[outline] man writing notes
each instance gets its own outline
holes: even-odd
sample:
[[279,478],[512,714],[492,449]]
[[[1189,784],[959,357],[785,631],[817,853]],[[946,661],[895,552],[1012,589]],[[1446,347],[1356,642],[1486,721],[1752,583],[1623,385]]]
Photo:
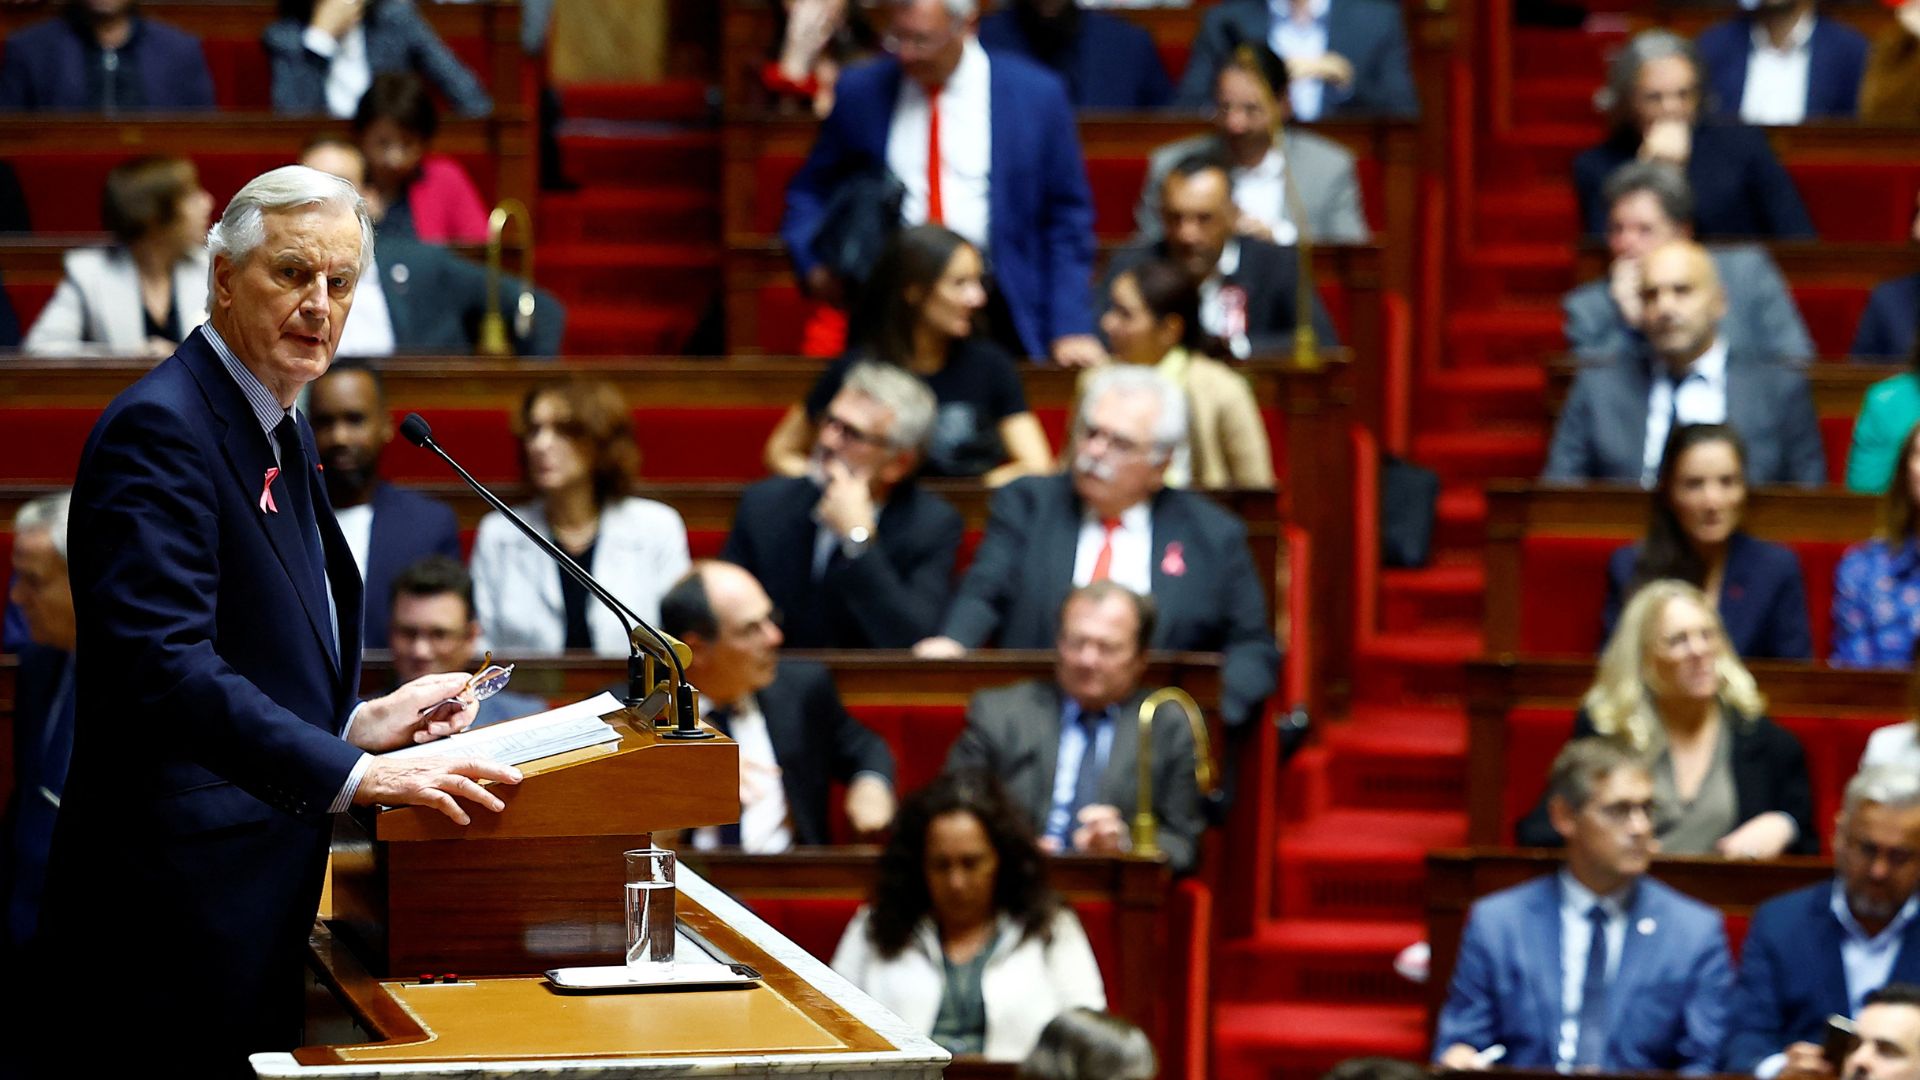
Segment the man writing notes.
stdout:
[[328,369],[373,244],[366,207],[347,182],[298,165],[257,176],[237,193],[211,233],[211,317],[175,353],[108,405],[84,447],[73,497],[69,561],[78,629],[74,756],[51,854],[37,1000],[65,1015],[106,993],[101,980],[148,978],[135,1007],[114,1008],[110,1031],[123,1045],[150,1044],[202,1076],[248,1076],[247,1053],[292,1047],[300,1035],[303,953],[320,892],[332,816],[352,805],[426,805],[465,825],[464,800],[498,811],[504,805],[479,782],[518,782],[515,769],[439,755],[388,761],[373,754],[448,735],[470,723],[475,709],[459,672],[421,678],[383,697],[357,702],[363,597],[353,557],[327,503],[310,426],[293,408],[299,390]]

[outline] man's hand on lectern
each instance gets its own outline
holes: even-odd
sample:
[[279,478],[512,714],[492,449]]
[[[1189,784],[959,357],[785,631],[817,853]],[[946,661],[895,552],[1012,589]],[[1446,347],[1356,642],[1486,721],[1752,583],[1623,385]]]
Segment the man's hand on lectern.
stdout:
[[471,819],[458,800],[463,799],[496,812],[504,810],[504,803],[478,783],[481,779],[517,785],[522,776],[518,769],[475,758],[441,757],[410,757],[399,759],[373,758],[352,798],[355,805],[419,805],[435,808],[459,825],[469,825]]

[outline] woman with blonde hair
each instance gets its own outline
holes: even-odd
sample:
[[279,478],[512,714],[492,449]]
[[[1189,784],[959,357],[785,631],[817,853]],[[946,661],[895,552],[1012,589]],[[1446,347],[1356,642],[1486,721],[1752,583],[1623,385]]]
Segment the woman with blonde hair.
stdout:
[[[1804,753],[1797,739],[1765,716],[1766,700],[1738,656],[1729,648],[1720,618],[1701,589],[1675,579],[1650,581],[1629,600],[1601,656],[1595,682],[1583,698],[1570,738],[1599,736],[1614,739],[1645,755],[1652,764],[1655,783],[1654,826],[1662,852],[1762,859],[1788,854],[1816,854],[1819,848]],[[1548,821],[1544,798],[1517,828],[1517,841],[1524,846],[1558,846],[1563,840]]]

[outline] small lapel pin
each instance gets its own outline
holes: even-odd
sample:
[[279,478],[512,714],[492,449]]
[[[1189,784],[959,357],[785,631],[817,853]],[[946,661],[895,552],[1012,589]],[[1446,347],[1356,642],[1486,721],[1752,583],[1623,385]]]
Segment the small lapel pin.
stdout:
[[1186,571],[1186,565],[1183,556],[1183,548],[1180,542],[1175,541],[1167,543],[1161,562],[1161,569],[1164,574],[1173,577],[1183,576]]
[[1643,917],[1636,925],[1637,932],[1643,936],[1649,936],[1653,934],[1657,927],[1656,921],[1650,917]]
[[271,491],[271,485],[281,472],[277,466],[266,469],[262,492],[258,501],[259,508],[264,513],[278,513],[278,509]]

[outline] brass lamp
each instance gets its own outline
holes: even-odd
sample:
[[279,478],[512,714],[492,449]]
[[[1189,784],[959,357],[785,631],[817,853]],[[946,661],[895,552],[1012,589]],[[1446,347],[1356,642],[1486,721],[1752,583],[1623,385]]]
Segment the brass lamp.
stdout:
[[524,340],[530,332],[536,302],[533,290],[533,252],[531,216],[526,206],[517,199],[508,198],[501,201],[492,211],[489,217],[486,253],[486,309],[480,322],[476,351],[483,356],[512,356],[512,346],[500,308],[501,263],[504,232],[510,222],[519,222],[518,237],[521,248],[520,278],[524,287],[515,304],[514,336]]
[[1157,855],[1157,823],[1152,810],[1152,730],[1154,718],[1159,706],[1169,701],[1177,702],[1181,707],[1191,731],[1195,749],[1195,775],[1197,787],[1204,797],[1215,790],[1215,780],[1208,729],[1198,704],[1192,696],[1179,687],[1167,687],[1150,693],[1140,705],[1138,713],[1138,788],[1136,810],[1131,832],[1132,852],[1139,855]]

